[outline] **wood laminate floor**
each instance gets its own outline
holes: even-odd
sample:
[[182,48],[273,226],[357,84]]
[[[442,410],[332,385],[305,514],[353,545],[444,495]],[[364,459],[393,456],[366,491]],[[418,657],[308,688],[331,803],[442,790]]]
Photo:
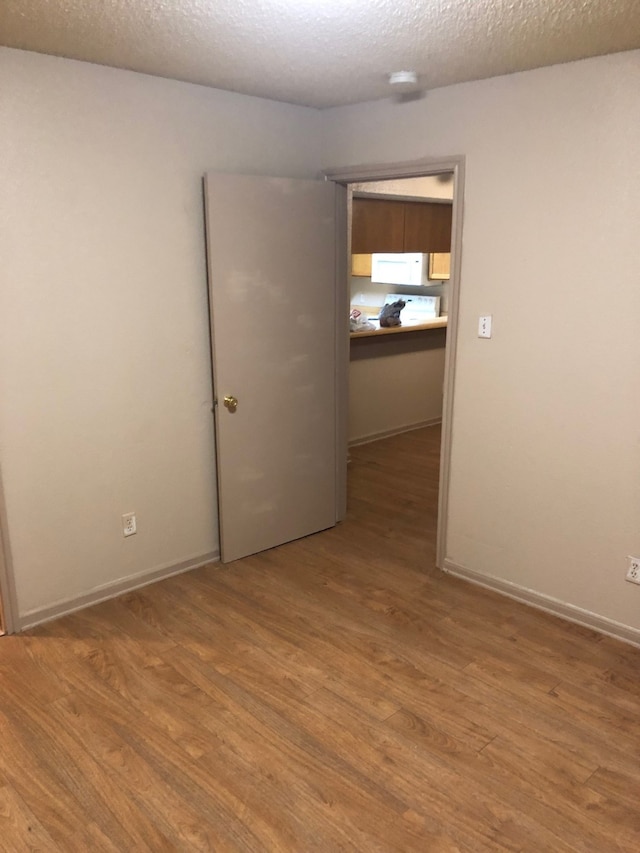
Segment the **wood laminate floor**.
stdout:
[[424,851],[428,853],[503,851],[608,853],[640,850],[640,651],[444,575],[433,569],[439,439],[437,427],[352,449],[349,519],[338,528],[223,567],[215,565],[174,578],[0,642],[0,849],[4,851],[322,851]]

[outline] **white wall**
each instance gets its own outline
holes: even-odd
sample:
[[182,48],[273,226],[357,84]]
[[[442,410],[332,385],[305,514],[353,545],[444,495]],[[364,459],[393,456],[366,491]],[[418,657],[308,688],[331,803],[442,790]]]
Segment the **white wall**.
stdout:
[[[635,51],[437,90],[420,101],[401,105],[388,101],[335,109],[324,113],[324,161],[335,166],[398,161],[452,154],[467,155],[459,337],[454,408],[451,492],[447,557],[458,566],[519,585],[627,626],[640,628],[640,588],[625,582],[627,554],[640,554],[640,360],[638,345],[640,309],[640,157],[639,51]],[[477,316],[486,313],[494,314],[494,338],[489,341],[476,338]]]
[[[294,176],[313,176],[320,162],[317,143],[319,112],[108,68],[0,48],[0,446],[13,562],[21,616],[82,595],[115,581],[212,554],[218,548],[213,447],[201,178],[206,169]],[[124,541],[119,517],[130,510],[137,512],[139,534]]]
[[354,444],[404,431],[410,428],[439,422],[442,417],[446,329],[431,330],[376,337],[352,338],[350,349],[348,439]]

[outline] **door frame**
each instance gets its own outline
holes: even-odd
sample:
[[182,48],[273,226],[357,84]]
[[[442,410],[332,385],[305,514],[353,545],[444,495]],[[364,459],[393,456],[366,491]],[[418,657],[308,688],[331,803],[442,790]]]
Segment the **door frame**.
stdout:
[[[352,198],[348,185],[355,183],[430,176],[452,171],[454,180],[453,195],[451,249],[451,273],[449,283],[449,304],[445,358],[444,391],[440,464],[436,551],[436,567],[443,569],[446,556],[452,433],[455,370],[458,335],[465,168],[465,155],[453,155],[448,157],[428,158],[413,161],[324,169],[322,175],[323,179],[333,181],[347,188],[348,194],[348,209],[350,215]],[[344,335],[345,345],[337,349],[338,382],[337,393],[338,430],[342,429],[346,439],[348,408],[348,372],[349,362],[348,335],[344,332],[346,323],[339,316],[336,337],[338,341]],[[351,242],[351,216],[349,215],[346,229],[347,243],[347,253],[343,264],[344,300],[347,304],[347,275],[344,268],[348,262]],[[346,464],[343,477],[346,482]],[[345,307],[344,318],[349,313]]]
[[18,614],[16,594],[11,556],[9,545],[7,520],[2,482],[2,474],[0,469],[0,629],[3,634],[14,634],[18,628],[17,614]]

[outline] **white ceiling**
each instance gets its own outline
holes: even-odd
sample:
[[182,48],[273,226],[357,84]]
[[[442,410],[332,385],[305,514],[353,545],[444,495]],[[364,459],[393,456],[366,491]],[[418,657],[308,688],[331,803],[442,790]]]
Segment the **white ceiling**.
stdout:
[[388,73],[395,70],[417,70],[422,90],[603,54],[640,47],[640,0],[0,0],[0,44],[87,61],[313,107],[324,107],[389,97]]

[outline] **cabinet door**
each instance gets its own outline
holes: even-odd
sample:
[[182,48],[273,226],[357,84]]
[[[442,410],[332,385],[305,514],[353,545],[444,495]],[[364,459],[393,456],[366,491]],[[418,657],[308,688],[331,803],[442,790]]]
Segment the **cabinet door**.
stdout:
[[444,253],[451,252],[452,205],[437,203],[405,202],[404,231],[404,237],[403,252],[412,252],[429,253],[433,252]]
[[440,280],[444,281],[450,279],[450,271],[451,253],[429,253],[428,279],[433,280]]
[[351,275],[357,277],[371,277],[372,271],[372,254],[354,254],[351,256],[352,262]]
[[370,199],[354,198],[352,212],[352,242],[351,253],[356,254],[367,254],[383,252],[404,252],[404,216],[405,204],[400,201],[390,201],[378,199]]

